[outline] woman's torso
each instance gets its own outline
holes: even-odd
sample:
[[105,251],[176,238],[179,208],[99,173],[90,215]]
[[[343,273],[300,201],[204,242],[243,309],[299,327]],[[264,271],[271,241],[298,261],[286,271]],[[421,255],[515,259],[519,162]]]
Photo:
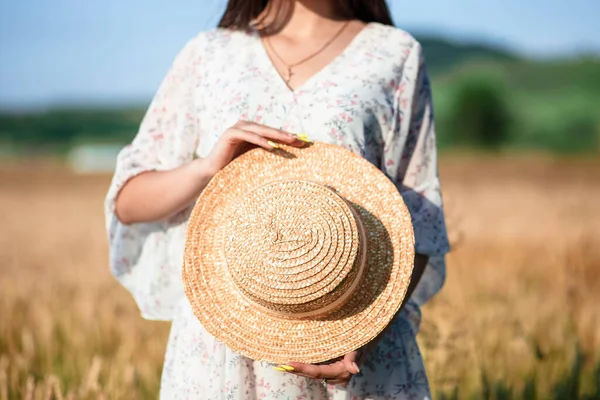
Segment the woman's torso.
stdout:
[[[305,133],[312,140],[340,145],[360,155],[385,172],[383,157],[386,137],[399,131],[398,126],[405,119],[403,113],[411,110],[412,104],[402,104],[401,91],[411,92],[406,86],[414,82],[401,81],[403,73],[410,68],[413,73],[421,67],[409,55],[417,40],[401,29],[371,22],[357,35],[340,55],[295,90],[290,90],[271,62],[257,32],[217,29],[202,33],[192,40],[195,55],[193,81],[187,84],[193,85],[194,114],[198,116],[197,140],[183,140],[183,143],[197,143],[196,156],[205,157],[211,150],[223,132],[239,120],[248,120],[297,133]],[[415,293],[418,303],[422,304],[441,288],[445,275],[444,257],[433,257]],[[169,260],[182,260],[185,225],[173,230],[169,248]],[[395,137],[394,147],[403,147],[407,137]],[[173,154],[165,153],[165,158],[172,158]],[[173,265],[171,269],[178,269],[179,265]]]

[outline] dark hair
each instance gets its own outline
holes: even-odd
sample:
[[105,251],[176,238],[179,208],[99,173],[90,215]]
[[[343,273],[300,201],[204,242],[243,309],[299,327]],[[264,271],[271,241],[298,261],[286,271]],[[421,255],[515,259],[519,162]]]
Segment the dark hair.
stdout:
[[[220,28],[237,29],[245,29],[261,15],[269,5],[270,0],[229,0],[225,11],[218,25]],[[376,22],[387,25],[393,25],[393,23],[390,12],[385,0],[337,0],[341,11],[345,19],[356,19],[367,23],[372,22]]]

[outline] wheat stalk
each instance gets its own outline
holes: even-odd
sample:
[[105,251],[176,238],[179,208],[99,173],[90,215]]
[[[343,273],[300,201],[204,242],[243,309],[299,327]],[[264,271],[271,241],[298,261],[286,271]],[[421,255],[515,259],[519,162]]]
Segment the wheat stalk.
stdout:
[[26,385],[26,389],[24,397],[24,400],[32,400],[34,399],[35,389],[35,381],[34,377],[30,375],[27,379]]

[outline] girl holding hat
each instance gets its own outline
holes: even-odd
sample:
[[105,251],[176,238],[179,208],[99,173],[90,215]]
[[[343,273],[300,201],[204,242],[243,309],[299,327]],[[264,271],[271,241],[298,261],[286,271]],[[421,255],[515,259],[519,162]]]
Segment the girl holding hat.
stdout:
[[[112,273],[132,293],[144,318],[173,321],[161,382],[161,399],[354,399],[428,399],[431,395],[421,355],[415,338],[419,328],[421,305],[439,291],[445,278],[444,254],[449,251],[438,175],[431,93],[421,46],[411,35],[394,27],[385,0],[230,0],[218,28],[193,37],[181,50],[157,92],[132,143],[121,151],[105,206]],[[378,248],[395,277],[376,293],[363,293],[366,281],[356,281],[351,303],[367,297],[390,315],[373,315],[343,334],[328,330],[369,310],[369,304],[346,316],[298,323],[292,332],[285,317],[275,318],[257,298],[256,310],[244,295],[227,289],[231,287],[217,268],[228,251],[240,250],[248,260],[255,260],[264,240],[294,252],[325,233],[308,218],[291,219],[305,230],[290,225],[271,231],[270,225],[285,223],[286,209],[273,213],[263,232],[249,240],[235,221],[246,218],[232,200],[261,192],[263,183],[274,182],[277,175],[332,183],[319,188],[301,183],[299,189],[347,214],[350,254],[337,254],[342,269],[357,280],[366,264],[369,277],[379,268],[369,256]],[[268,358],[268,350],[299,349],[304,345],[305,359]],[[325,362],[310,351],[336,336],[332,358]],[[197,268],[213,271],[214,279],[223,279],[223,291],[203,284]],[[303,336],[300,327],[313,323],[324,328]],[[233,213],[219,224],[210,219],[227,208]],[[212,254],[205,240],[228,245]],[[258,330],[236,327],[235,314]],[[272,332],[273,321],[281,321],[282,333]],[[227,339],[235,330],[243,344]],[[387,237],[374,234],[378,222]],[[292,242],[280,239],[297,235],[305,237]],[[280,338],[281,343],[268,347],[272,337]],[[256,203],[260,214],[260,196],[247,201]],[[357,156],[346,156],[338,150],[344,148]],[[204,207],[193,208],[198,196]],[[237,243],[246,239],[249,250]],[[410,267],[401,259],[410,255]],[[295,156],[284,162],[286,152]],[[314,221],[322,217],[315,210]]]

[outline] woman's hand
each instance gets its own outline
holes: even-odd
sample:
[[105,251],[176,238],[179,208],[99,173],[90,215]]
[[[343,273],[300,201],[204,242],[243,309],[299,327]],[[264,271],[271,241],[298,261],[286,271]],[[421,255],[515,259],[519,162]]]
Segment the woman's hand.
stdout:
[[240,121],[224,132],[209,154],[204,160],[205,168],[209,168],[213,175],[232,161],[233,159],[254,146],[258,146],[270,150],[278,147],[278,143],[282,143],[298,147],[304,146],[305,141],[301,140],[296,136],[278,129],[255,123],[246,121]]
[[342,359],[326,364],[320,364],[316,365],[292,362],[289,365],[277,367],[278,370],[282,370],[296,375],[319,380],[324,380],[329,384],[333,384],[345,386],[348,384],[353,375],[360,373],[357,363],[358,351],[354,351],[345,355]]

